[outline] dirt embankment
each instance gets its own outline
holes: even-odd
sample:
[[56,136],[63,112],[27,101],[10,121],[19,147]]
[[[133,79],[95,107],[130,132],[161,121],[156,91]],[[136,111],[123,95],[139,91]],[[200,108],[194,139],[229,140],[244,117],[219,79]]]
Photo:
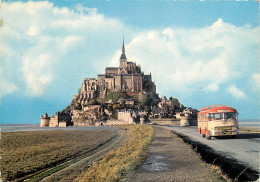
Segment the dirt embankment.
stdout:
[[153,140],[149,149],[149,153],[147,158],[142,165],[138,167],[136,171],[127,175],[122,181],[226,181],[223,177],[216,173],[216,169],[214,169],[209,165],[202,161],[199,155],[188,145],[183,142],[181,138],[174,134],[169,130],[158,126],[154,126],[154,135]]

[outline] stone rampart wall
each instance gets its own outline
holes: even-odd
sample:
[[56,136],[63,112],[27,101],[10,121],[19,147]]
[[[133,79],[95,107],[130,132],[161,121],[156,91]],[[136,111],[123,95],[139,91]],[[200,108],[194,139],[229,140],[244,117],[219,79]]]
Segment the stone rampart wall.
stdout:
[[127,112],[118,112],[118,119],[119,121],[128,122],[126,123],[130,124],[134,122],[134,117],[133,119],[132,115],[130,111],[125,111]]
[[105,123],[103,124],[106,125],[110,126],[115,125],[119,125],[130,124],[134,124],[126,121],[118,120],[109,120]]
[[50,121],[49,127],[58,127],[59,126],[58,121],[58,117],[52,117],[51,116]]
[[161,119],[156,119],[150,118],[152,119],[149,119],[151,123],[156,123],[162,125],[169,125],[176,126],[180,126],[180,120],[178,119],[165,118]]
[[47,118],[41,118],[41,122],[40,127],[48,127],[50,122],[50,118],[49,117]]

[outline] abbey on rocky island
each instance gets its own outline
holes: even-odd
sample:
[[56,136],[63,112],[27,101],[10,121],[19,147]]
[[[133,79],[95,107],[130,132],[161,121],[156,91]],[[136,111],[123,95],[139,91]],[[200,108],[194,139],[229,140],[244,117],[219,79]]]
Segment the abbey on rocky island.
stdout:
[[97,78],[87,78],[83,81],[79,95],[81,104],[83,105],[88,104],[91,100],[99,98],[104,98],[108,93],[116,91],[126,91],[128,95],[137,95],[141,92],[151,92],[156,93],[156,87],[152,79],[152,74],[146,75],[141,71],[141,67],[137,65],[133,62],[127,61],[127,58],[125,52],[124,40],[123,39],[122,52],[119,61],[119,67],[106,67],[105,74],[99,74]]
[[[130,109],[138,108],[138,103],[140,103],[137,96],[144,95],[148,95],[152,94],[156,95],[156,87],[152,79],[151,73],[146,75],[141,71],[141,67],[132,62],[127,60],[125,52],[124,40],[123,39],[122,52],[119,61],[119,67],[106,67],[105,74],[98,74],[96,78],[85,78],[80,89],[79,93],[75,94],[70,105],[62,111],[57,113],[53,116],[48,116],[46,112],[41,118],[41,126],[57,127],[72,126],[70,125],[78,126],[95,125],[97,121],[104,120],[119,119],[122,115],[125,121],[133,121],[132,114],[142,118],[144,114],[140,109],[137,113],[131,113],[129,116],[129,112],[119,113],[119,109]],[[110,103],[111,100],[107,100],[107,96],[112,93],[125,95],[118,100],[117,100]]]

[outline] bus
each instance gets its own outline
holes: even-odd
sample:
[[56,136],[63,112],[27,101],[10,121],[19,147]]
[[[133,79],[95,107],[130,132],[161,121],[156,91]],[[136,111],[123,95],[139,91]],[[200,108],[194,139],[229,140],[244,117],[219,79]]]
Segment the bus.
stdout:
[[203,136],[201,137],[206,137],[209,141],[211,137],[226,136],[230,136],[235,139],[238,134],[239,130],[238,121],[238,115],[237,110],[228,106],[217,104],[214,105],[205,107],[204,106],[198,114],[198,132]]

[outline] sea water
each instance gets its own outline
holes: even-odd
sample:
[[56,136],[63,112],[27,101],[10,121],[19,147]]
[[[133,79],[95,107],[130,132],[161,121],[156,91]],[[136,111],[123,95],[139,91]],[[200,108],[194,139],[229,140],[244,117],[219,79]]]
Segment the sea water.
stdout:
[[244,126],[247,127],[245,126],[252,127],[260,127],[260,120],[250,119],[242,119],[244,120],[239,120],[239,126]]
[[71,127],[73,126],[67,127],[40,127],[40,124],[0,124],[0,132],[8,132],[25,131],[40,131],[63,130],[114,130],[114,128],[109,126],[98,126],[80,127]]

